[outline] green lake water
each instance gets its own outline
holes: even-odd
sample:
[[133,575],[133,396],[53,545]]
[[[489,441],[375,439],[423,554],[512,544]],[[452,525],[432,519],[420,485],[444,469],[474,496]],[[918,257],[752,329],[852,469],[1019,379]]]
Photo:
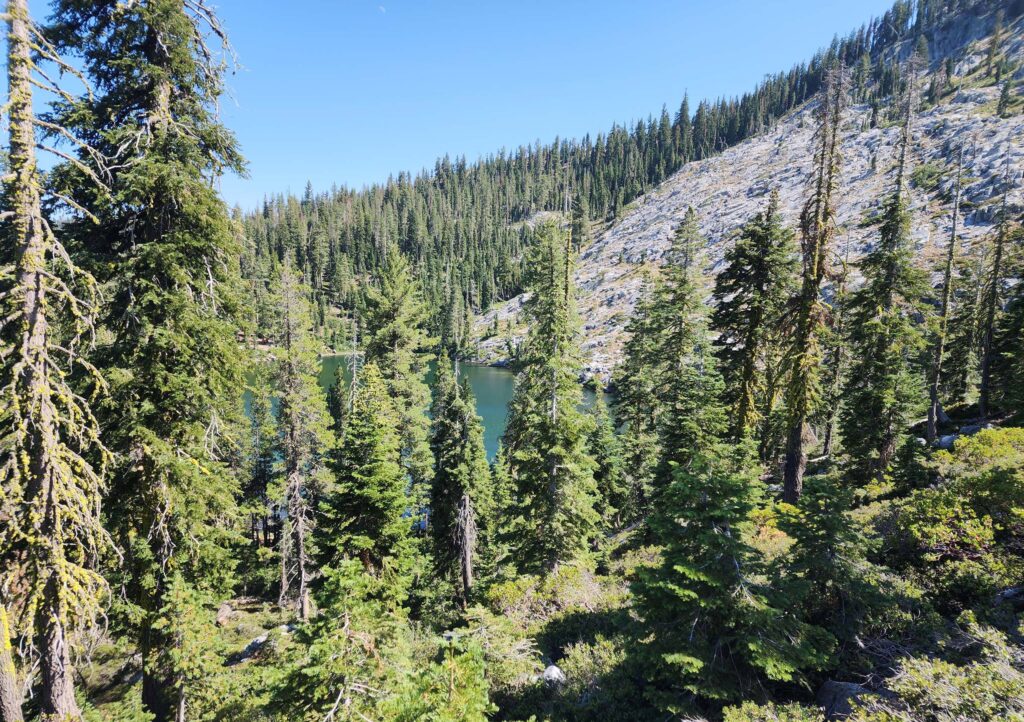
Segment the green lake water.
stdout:
[[[500,439],[506,428],[509,403],[512,397],[514,388],[514,374],[507,369],[487,366],[460,364],[460,377],[467,377],[476,400],[476,409],[482,420],[484,431],[484,438],[488,457],[493,460],[498,448]],[[349,375],[347,371],[348,356],[324,356],[319,380],[322,388],[328,389],[333,382],[336,370],[341,366],[343,375],[347,382]],[[584,389],[584,406],[588,407],[594,402],[595,394],[591,389]],[[428,383],[432,383],[435,364],[431,363],[428,372]]]

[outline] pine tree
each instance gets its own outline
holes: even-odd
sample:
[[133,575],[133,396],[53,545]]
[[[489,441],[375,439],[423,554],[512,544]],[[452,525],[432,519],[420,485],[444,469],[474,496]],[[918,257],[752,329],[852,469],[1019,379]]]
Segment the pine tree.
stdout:
[[773,607],[759,578],[763,565],[740,532],[752,508],[758,473],[745,459],[745,451],[714,442],[695,453],[689,465],[675,467],[671,485],[663,491],[650,525],[656,541],[663,547],[658,566],[639,569],[633,590],[645,637],[641,652],[660,705],[678,711],[690,694],[704,700],[727,701],[740,700],[767,679],[790,681],[799,677],[801,670],[820,668],[826,659],[827,640],[782,609]]
[[591,408],[592,428],[588,441],[588,453],[597,465],[594,474],[597,493],[597,501],[596,508],[604,521],[606,527],[613,529],[620,527],[624,516],[623,511],[629,503],[621,444],[603,392],[598,391],[596,399]]
[[792,231],[784,227],[779,212],[778,192],[773,190],[766,210],[758,214],[744,226],[738,239],[725,255],[726,268],[717,276],[714,297],[716,302],[712,325],[718,333],[718,356],[728,392],[726,398],[732,420],[732,434],[736,439],[761,430],[758,436],[764,437],[763,423],[776,407],[784,384],[784,345],[786,341],[784,319],[787,301],[795,289],[796,257]]
[[359,559],[366,573],[383,579],[391,597],[396,600],[403,599],[407,591],[414,550],[407,478],[401,466],[401,444],[398,428],[400,412],[376,363],[370,361],[362,369],[343,437],[334,461],[335,487],[322,501],[316,538],[320,567],[341,568],[345,559]]
[[326,462],[334,443],[326,401],[318,383],[318,374],[320,369],[319,344],[313,335],[313,325],[307,287],[301,283],[287,260],[282,267],[277,294],[282,318],[276,355],[276,382],[279,398],[278,421],[279,429],[277,451],[283,462],[284,508],[287,514],[280,540],[281,571],[278,603],[285,608],[292,594],[292,583],[296,582],[295,605],[301,620],[310,617],[310,583],[313,571],[310,541],[317,498],[324,493]]
[[689,207],[682,222],[676,230],[666,257],[663,282],[656,288],[651,312],[659,333],[655,354],[661,361],[658,370],[656,392],[662,407],[657,428],[661,455],[655,470],[655,499],[672,480],[676,467],[686,467],[694,456],[725,432],[727,421],[721,402],[724,386],[715,360],[709,327],[704,249],[706,241],[701,235],[695,211]]
[[[89,400],[104,391],[98,372],[81,354],[92,336],[98,290],[92,277],[76,266],[43,211],[44,187],[35,149],[48,147],[36,133],[37,126],[66,140],[76,140],[73,130],[38,116],[32,103],[35,86],[73,103],[73,98],[51,82],[46,65],[69,68],[48,43],[31,18],[26,0],[7,0],[5,18],[7,26],[8,129],[4,163],[0,266],[0,434],[0,606],[3,610],[3,629],[0,633],[0,707],[6,720],[21,720],[21,696],[14,671],[7,614],[11,612],[16,629],[28,636],[38,653],[41,684],[39,710],[43,720],[80,718],[70,651],[76,629],[90,625],[100,611],[107,584],[93,565],[110,544],[99,518],[107,452],[100,441],[98,425]],[[95,195],[98,174],[72,158],[70,163]],[[64,199],[78,218],[89,217],[77,203]],[[72,378],[85,375],[87,382],[73,388]],[[83,152],[95,156],[94,150],[78,142]]]
[[534,274],[529,312],[531,327],[520,356],[522,369],[518,375],[504,440],[509,476],[516,489],[521,519],[517,529],[516,558],[522,570],[551,571],[561,563],[575,560],[586,550],[600,520],[594,509],[596,493],[592,462],[586,452],[589,421],[580,410],[578,328],[572,279],[571,240],[550,223],[540,227],[530,266]]
[[994,72],[998,72],[1002,61],[1001,55],[1004,27],[1003,28],[1004,18],[1003,10],[999,9],[997,12],[993,31],[990,37],[985,63],[985,73],[986,77],[991,77]]
[[970,401],[978,382],[980,365],[981,337],[981,312],[984,295],[984,271],[986,260],[983,247],[982,252],[965,257],[962,262],[957,264],[956,275],[957,282],[953,284],[953,309],[949,322],[949,359],[944,365],[941,393],[947,404],[964,404]]
[[102,359],[111,388],[111,401],[101,409],[107,443],[118,456],[110,494],[120,502],[110,510],[110,524],[126,555],[125,588],[132,603],[142,661],[144,706],[160,722],[171,718],[180,700],[172,699],[176,672],[164,663],[177,638],[173,620],[162,615],[171,578],[216,596],[230,591],[233,566],[230,555],[238,480],[223,461],[234,451],[225,435],[240,414],[239,390],[244,385],[242,357],[235,336],[241,320],[239,268],[241,245],[214,184],[222,172],[245,170],[233,136],[220,124],[216,114],[224,67],[219,54],[206,41],[206,33],[226,39],[215,15],[202,0],[162,0],[127,4],[114,0],[58,0],[54,14],[56,43],[81,55],[81,66],[100,91],[92,100],[66,108],[70,122],[79,122],[98,151],[116,160],[111,199],[98,213],[100,224],[71,226],[82,248],[93,252],[111,287],[105,322],[113,336]]
[[[415,674],[411,659],[411,633],[403,611],[391,605],[387,581],[367,572],[358,560],[338,557],[331,567],[325,569],[323,582],[316,594],[317,607],[322,611],[295,631],[295,650],[284,659],[283,674],[275,676],[270,693],[270,710],[282,719],[316,722],[345,719],[386,719],[383,708],[391,694],[382,694],[396,689]],[[374,385],[383,386],[379,372],[373,369]]]
[[409,474],[418,493],[425,493],[433,471],[429,442],[429,421],[425,415],[430,403],[430,392],[425,380],[426,366],[430,358],[428,351],[435,342],[425,331],[428,314],[420,285],[406,259],[394,246],[387,251],[385,263],[374,284],[368,286],[365,291],[363,322],[366,363],[374,362],[387,383],[390,395],[396,402],[400,411],[399,426],[403,466]]
[[929,377],[929,403],[926,436],[927,443],[933,443],[937,437],[937,427],[943,415],[941,404],[940,393],[945,357],[953,288],[953,274],[957,251],[959,214],[963,175],[963,166],[967,143],[961,143],[958,154],[954,182],[951,234],[948,242],[942,284],[942,291],[937,326],[932,344],[932,360]]
[[981,314],[981,354],[978,410],[981,417],[987,419],[991,411],[991,400],[992,386],[991,379],[993,363],[995,359],[994,345],[995,335],[1000,319],[1003,300],[1003,286],[1005,282],[1006,265],[1010,233],[1010,220],[1008,212],[1008,199],[1010,187],[1009,174],[1010,163],[1007,156],[1002,182],[1003,188],[999,224],[994,238],[991,269],[985,283]]
[[433,557],[437,576],[454,584],[456,598],[463,610],[469,600],[474,582],[479,571],[478,558],[485,547],[480,541],[486,541],[493,531],[493,503],[489,468],[484,447],[482,423],[475,410],[475,403],[467,383],[459,384],[454,377],[449,361],[442,359],[438,364],[431,417],[433,421],[431,448],[436,463],[430,497],[430,527],[433,544]]
[[997,115],[1003,118],[1009,117],[1009,110],[1012,99],[1012,93],[1013,79],[1009,78],[1002,83],[996,111]]
[[850,345],[853,362],[844,393],[844,408],[841,418],[844,445],[850,460],[852,477],[861,484],[885,474],[912,416],[920,412],[923,405],[923,392],[918,357],[924,346],[923,330],[915,318],[922,310],[922,299],[927,291],[925,275],[914,267],[910,233],[909,192],[906,185],[912,130],[914,86],[912,73],[904,105],[894,189],[885,206],[878,243],[860,264],[866,282],[851,298]]
[[624,347],[624,358],[616,369],[613,377],[615,413],[623,428],[621,440],[627,498],[625,505],[621,510],[624,522],[643,515],[649,503],[654,471],[660,452],[658,437],[658,418],[661,411],[660,400],[656,392],[661,359],[656,352],[659,337],[652,312],[652,300],[656,286],[645,282],[626,328],[627,338]]
[[274,384],[272,364],[265,361],[256,361],[251,367],[249,390],[250,397],[248,413],[251,428],[246,479],[242,492],[243,507],[248,510],[250,525],[250,540],[254,546],[270,546],[270,490],[277,477],[275,454],[277,450],[277,425],[273,407],[273,394]]
[[[1024,288],[1019,282],[1009,289],[1004,309],[999,317],[993,339],[990,378],[990,397],[995,407],[1005,411],[1021,413],[1024,409],[1024,392],[1021,372],[1024,367]],[[1006,232],[1007,255],[1010,259],[1008,276],[1019,278],[1024,270],[1024,226],[1014,223]]]
[[571,218],[571,234],[574,245],[574,251],[578,252],[589,245],[591,241],[590,226],[590,214],[589,205],[586,195],[582,194],[577,194],[573,199],[572,203]]
[[827,652],[834,637],[851,642],[859,626],[869,593],[865,576],[864,541],[849,513],[853,500],[853,488],[833,475],[820,474],[810,477],[797,505],[781,505],[779,527],[794,540],[788,552],[780,558],[773,577],[781,580],[779,590],[791,604],[798,608],[803,619],[808,623],[822,630],[820,644],[823,651]]
[[840,146],[843,115],[847,99],[845,70],[840,66],[833,66],[827,70],[816,112],[818,122],[810,196],[801,215],[801,242],[803,254],[802,285],[796,301],[795,325],[789,352],[789,361],[792,371],[786,392],[787,422],[788,427],[784,468],[784,499],[794,504],[801,492],[811,434],[808,422],[820,398],[820,336],[823,326],[824,311],[820,295],[835,231],[835,202],[840,170]]
[[387,707],[386,718],[395,722],[485,722],[490,714],[499,711],[489,700],[489,689],[484,654],[478,645],[452,639],[444,642],[438,659],[409,680],[407,685]]

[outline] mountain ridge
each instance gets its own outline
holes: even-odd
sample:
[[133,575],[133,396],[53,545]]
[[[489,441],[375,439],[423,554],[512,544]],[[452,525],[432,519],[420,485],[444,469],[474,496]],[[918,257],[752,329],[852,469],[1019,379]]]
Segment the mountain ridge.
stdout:
[[[656,274],[672,233],[690,205],[698,211],[714,274],[720,269],[722,256],[739,227],[763,206],[772,187],[780,191],[782,213],[788,224],[795,226],[803,200],[811,164],[812,100],[783,117],[769,131],[744,141],[713,157],[688,163],[658,187],[636,199],[615,222],[582,251],[576,270],[579,309],[583,322],[584,377],[608,381],[621,356],[626,323],[642,291],[644,276]],[[966,159],[965,176],[986,179],[965,185],[965,219],[958,236],[966,248],[991,231],[995,218],[992,207],[1005,162],[1017,176],[1024,167],[1024,117],[1019,113],[1003,119],[992,112],[1000,91],[998,87],[962,87],[934,106],[919,110],[915,119],[913,165],[943,165],[958,138],[972,137],[975,146]],[[869,127],[872,110],[866,103],[848,109],[843,136],[844,165],[837,222],[840,226],[836,254],[856,260],[867,248],[876,229],[867,222],[878,208],[888,186],[898,132],[895,127]],[[525,296],[519,295],[481,315],[475,324],[476,362],[503,365],[522,334],[519,316]],[[912,191],[913,234],[919,257],[924,263],[947,247],[951,205],[938,194]],[[965,25],[952,24],[945,35],[935,37],[938,58],[960,53],[954,72],[961,77],[977,73],[984,61],[984,40],[993,27],[992,16],[983,16]],[[1004,53],[1019,62],[1024,56],[1024,18],[1009,25]],[[1008,196],[1012,207],[1024,206],[1019,183]],[[1018,62],[1017,78],[1024,76]]]

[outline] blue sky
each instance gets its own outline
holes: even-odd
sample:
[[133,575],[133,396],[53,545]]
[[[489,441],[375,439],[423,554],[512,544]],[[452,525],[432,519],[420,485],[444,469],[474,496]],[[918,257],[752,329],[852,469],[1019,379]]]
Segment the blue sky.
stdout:
[[892,0],[401,0],[212,0],[227,28],[243,68],[228,79],[231,95],[223,103],[224,120],[237,134],[250,164],[250,179],[224,178],[221,188],[227,202],[253,208],[265,195],[289,190],[300,194],[309,179],[319,191],[335,184],[357,187],[386,179],[389,174],[428,167],[441,155],[476,157],[523,144],[605,131],[612,125],[658,113],[664,103],[674,112],[686,89],[692,99],[742,93],[768,73],[787,68],[887,8]]

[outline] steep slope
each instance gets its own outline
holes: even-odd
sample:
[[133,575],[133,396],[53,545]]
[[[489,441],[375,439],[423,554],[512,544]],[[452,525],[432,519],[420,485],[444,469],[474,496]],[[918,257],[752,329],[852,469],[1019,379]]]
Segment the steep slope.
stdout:
[[[673,231],[689,205],[697,210],[716,272],[736,230],[763,206],[772,188],[778,188],[786,220],[795,225],[804,200],[811,163],[813,101],[785,117],[771,131],[744,142],[713,158],[688,164],[653,191],[637,199],[618,222],[597,237],[581,256],[575,276],[580,290],[579,305],[584,324],[583,348],[587,358],[585,375],[607,379],[620,358],[628,319],[643,287],[645,275],[656,273]],[[1001,119],[994,112],[999,93],[998,87],[973,87],[971,80],[985,60],[984,22],[972,27],[955,27],[937,38],[942,54],[960,55],[954,74],[968,77],[963,89],[917,115],[914,126],[914,164],[948,165],[952,147],[968,138],[973,148],[966,159],[965,218],[960,236],[966,248],[991,231],[1005,162],[1015,180],[1009,203],[1016,208],[1024,206],[1019,178],[1024,167],[1024,114]],[[870,128],[871,107],[861,104],[848,111],[843,138],[843,173],[838,214],[839,232],[838,256],[856,260],[873,241],[878,229],[871,222],[890,183],[898,128]],[[950,219],[948,198],[941,192],[913,191],[913,231],[921,265],[931,269],[948,242]],[[478,361],[501,364],[522,332],[519,316],[524,298],[519,296],[490,310],[477,321]],[[1017,61],[1018,76],[1024,76],[1020,61],[1024,54],[1024,19],[1010,26],[1006,54]]]

